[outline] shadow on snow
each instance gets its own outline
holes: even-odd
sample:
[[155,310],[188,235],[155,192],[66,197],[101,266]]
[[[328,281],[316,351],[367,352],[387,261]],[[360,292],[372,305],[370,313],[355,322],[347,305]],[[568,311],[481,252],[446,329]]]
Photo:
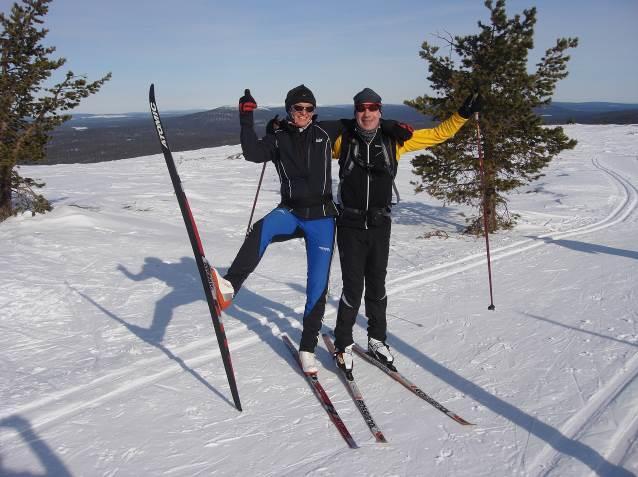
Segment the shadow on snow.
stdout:
[[634,259],[638,260],[638,251],[621,249],[595,244],[571,240],[560,239],[556,240],[546,237],[541,238],[530,236],[532,237],[527,237],[536,240],[542,240],[549,244],[561,246],[575,251],[593,254],[605,254]]
[[[558,430],[494,395],[430,358],[424,353],[398,337],[388,332],[388,340],[399,352],[431,374],[484,406],[496,414],[500,415],[519,427],[549,444],[557,451],[580,461],[601,476],[628,477],[635,475],[623,468],[606,461],[602,455],[592,448],[564,435]],[[357,320],[360,326],[364,327],[361,320]]]
[[[170,293],[157,302],[152,325],[148,329],[129,323],[114,313],[98,303],[88,295],[67,284],[72,290],[81,296],[107,316],[125,327],[143,341],[163,352],[168,358],[176,362],[182,369],[190,374],[207,388],[223,399],[234,408],[234,403],[216,389],[194,370],[187,366],[183,359],[171,352],[162,342],[167,327],[173,315],[173,311],[176,307],[197,301],[201,299],[195,287],[187,287],[182,282],[182,272],[191,268],[196,268],[194,259],[183,258],[179,264],[167,264],[156,258],[151,257],[146,259],[145,266],[139,274],[134,275],[127,272],[127,276],[134,277],[137,281],[149,278],[158,278],[165,281],[167,285],[175,287]],[[195,280],[192,272],[189,281],[201,287],[199,279]]]
[[524,312],[519,312],[522,314],[531,318],[548,323],[561,327],[600,338],[613,341],[618,343],[635,347],[638,347],[638,343],[623,340],[609,336],[587,330],[563,324],[553,320],[547,318],[532,314]]
[[453,219],[458,216],[458,212],[454,209],[438,206],[431,206],[418,202],[407,202],[401,201],[392,208],[392,220],[393,224],[406,225],[429,225],[441,227],[453,226],[456,232],[463,232],[467,226]]
[[[389,340],[400,353],[436,377],[487,408],[547,443],[560,453],[578,460],[603,476],[631,476],[630,472],[605,460],[596,450],[564,435],[558,430],[490,393],[451,370],[433,360],[424,353],[393,334],[388,333]],[[122,267],[118,267],[127,277],[137,281],[155,277],[163,281],[173,289],[168,295],[157,302],[151,328],[145,329],[128,323],[103,307],[86,295],[76,290],[82,296],[110,317],[123,325],[141,339],[158,348],[232,406],[233,404],[161,344],[167,326],[173,315],[173,310],[178,306],[202,300],[203,296],[194,259],[184,256],[178,264],[167,264],[155,257],[148,257],[141,272],[134,275]],[[275,324],[278,330],[296,339],[301,332],[285,318],[297,315],[292,308],[266,298],[243,287],[230,309],[226,310],[225,315],[241,321],[264,342],[289,363],[294,362],[285,345],[270,324]],[[613,253],[626,256],[625,251],[571,241],[557,240],[557,244],[592,253]],[[327,370],[334,368],[331,355],[319,345],[317,357]],[[292,288],[304,293],[304,287],[294,284],[287,284]],[[299,366],[292,364],[293,368],[300,374]],[[363,328],[362,320],[357,320]],[[455,226],[459,224],[446,222]],[[634,257],[630,251],[629,256]]]
[[14,415],[0,420],[0,427],[11,428],[15,430],[20,436],[24,443],[28,445],[31,451],[36,457],[40,464],[45,470],[45,474],[39,473],[33,473],[25,471],[18,471],[6,468],[2,462],[2,457],[0,454],[0,476],[7,477],[71,477],[71,474],[62,461],[34,431],[29,421],[18,415]]

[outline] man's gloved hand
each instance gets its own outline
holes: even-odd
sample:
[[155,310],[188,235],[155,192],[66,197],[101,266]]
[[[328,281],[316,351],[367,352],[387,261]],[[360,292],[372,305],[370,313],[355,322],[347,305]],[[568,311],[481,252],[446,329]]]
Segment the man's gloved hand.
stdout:
[[254,124],[253,115],[253,111],[257,108],[257,104],[255,100],[250,93],[250,89],[245,89],[244,95],[239,100],[239,107],[240,125],[245,126],[252,127]]
[[476,91],[468,96],[458,111],[459,115],[468,120],[473,114],[482,110],[482,100],[480,94]]
[[385,119],[381,119],[380,122],[381,131],[385,134],[396,140],[401,143],[411,139],[414,130],[409,124],[403,123],[393,120]]
[[274,135],[276,130],[280,129],[280,123],[279,116],[278,114],[270,120],[268,122],[266,126],[266,134],[270,135]]

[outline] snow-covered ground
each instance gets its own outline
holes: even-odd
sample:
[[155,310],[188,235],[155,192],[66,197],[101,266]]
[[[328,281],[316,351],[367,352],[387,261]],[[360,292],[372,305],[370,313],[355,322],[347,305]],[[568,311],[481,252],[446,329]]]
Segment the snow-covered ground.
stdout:
[[[443,206],[428,196],[411,194],[409,156],[403,157],[398,182],[403,200],[395,210],[388,280],[390,344],[397,355],[397,366],[421,388],[476,426],[462,427],[365,362],[355,360],[355,374],[371,412],[390,443],[377,445],[344,387],[322,342],[317,349],[321,381],[360,447],[349,450],[304,380],[279,335],[284,332],[298,341],[304,301],[305,253],[300,240],[272,245],[224,318],[244,412],[234,408],[187,236],[162,155],[96,164],[23,167],[22,174],[47,181],[45,194],[54,201],[55,211],[44,216],[12,218],[0,225],[0,476],[207,476],[211,475],[322,476],[623,476],[638,472],[638,291],[638,126],[566,126],[565,130],[580,143],[556,159],[541,180],[511,196],[510,212],[522,214],[518,228],[491,236],[496,311],[490,311],[483,239],[459,235],[467,209]],[[236,158],[241,148],[232,146],[174,154],[210,261],[223,269],[229,265],[242,241],[261,167]],[[268,167],[256,216],[263,215],[277,203],[278,182],[273,167]],[[333,328],[340,291],[340,268],[335,256],[325,330]],[[365,342],[365,318],[360,315],[355,337]],[[422,238],[434,230],[446,231],[450,238]]]

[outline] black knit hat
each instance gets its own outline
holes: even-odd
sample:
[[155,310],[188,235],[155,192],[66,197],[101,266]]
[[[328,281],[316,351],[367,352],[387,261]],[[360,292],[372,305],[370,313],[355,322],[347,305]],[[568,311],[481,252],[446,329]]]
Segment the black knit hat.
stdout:
[[287,112],[292,105],[303,102],[306,103],[310,103],[316,107],[316,101],[314,96],[311,90],[302,84],[288,91],[285,101],[285,105]]
[[365,88],[353,97],[354,104],[369,103],[375,103],[382,104],[382,99],[376,92],[369,88]]

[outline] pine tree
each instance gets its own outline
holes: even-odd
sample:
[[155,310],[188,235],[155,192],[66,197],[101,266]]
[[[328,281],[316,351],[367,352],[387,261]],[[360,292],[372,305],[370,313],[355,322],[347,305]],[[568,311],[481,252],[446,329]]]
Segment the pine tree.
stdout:
[[[414,183],[417,192],[425,191],[447,203],[459,203],[486,208],[489,231],[511,226],[515,220],[508,214],[505,193],[541,177],[541,172],[561,150],[573,148],[577,143],[565,135],[561,127],[544,127],[541,119],[533,109],[550,103],[557,82],[567,76],[567,49],[577,47],[578,38],[562,38],[557,40],[555,46],[549,48],[532,73],[528,72],[528,53],[533,47],[534,26],[536,22],[536,8],[524,10],[523,14],[508,18],[505,11],[505,0],[486,0],[485,5],[490,11],[490,24],[478,22],[479,34],[444,38],[450,51],[458,57],[457,61],[451,56],[438,56],[439,47],[423,42],[420,55],[428,64],[430,81],[437,97],[422,96],[404,103],[440,121],[452,114],[470,92],[479,90],[482,98],[483,108],[480,119],[485,166],[485,188],[480,186],[475,125],[470,122],[452,139],[429,150],[427,154],[418,156],[412,161],[413,171],[420,178]],[[477,217],[470,217],[468,231],[479,233],[483,228],[482,221]]]
[[84,76],[77,76],[69,70],[61,82],[49,87],[43,85],[51,77],[53,72],[65,64],[65,58],[51,59],[50,55],[55,51],[55,47],[45,47],[41,43],[49,31],[41,27],[51,0],[24,0],[19,4],[14,2],[10,14],[0,13],[1,28],[0,40],[0,221],[21,210],[30,210],[35,213],[52,209],[49,202],[33,190],[44,185],[29,178],[21,177],[16,169],[19,164],[26,161],[33,162],[45,160],[45,148],[51,131],[72,117],[64,112],[76,107],[82,99],[97,92],[104,83],[110,79],[110,73],[97,81],[89,83]]

